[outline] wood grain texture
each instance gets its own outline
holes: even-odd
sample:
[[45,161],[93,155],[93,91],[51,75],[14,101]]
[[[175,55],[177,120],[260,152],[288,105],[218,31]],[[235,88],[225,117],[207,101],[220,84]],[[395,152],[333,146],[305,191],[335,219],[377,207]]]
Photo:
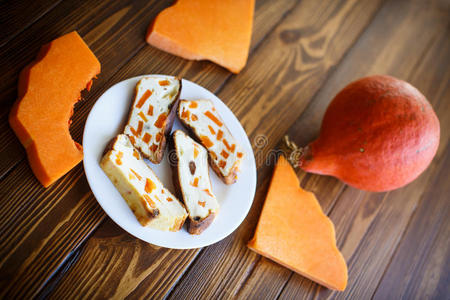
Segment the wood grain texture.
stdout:
[[[5,252],[8,250],[14,253],[4,257],[4,269],[0,264],[0,271],[4,271],[5,276],[2,285],[9,288],[4,289],[5,295],[18,295],[18,293],[35,294],[44,282],[71,251],[75,249],[100,222],[104,218],[104,214],[94,200],[80,166],[70,172],[49,189],[43,189],[35,179],[30,170],[26,161],[22,160],[0,184],[0,190],[3,195],[2,199],[9,199],[7,204],[12,209],[6,212],[7,219],[0,224],[0,228],[7,230],[14,228],[20,228],[29,223],[31,230],[39,226],[42,221],[41,214],[31,218],[27,216],[34,211],[25,204],[32,199],[41,205],[38,210],[47,209],[46,216],[51,219],[53,226],[65,226],[67,221],[64,216],[55,212],[53,205],[60,205],[62,200],[61,194],[69,192],[74,193],[71,206],[67,204],[66,209],[73,214],[84,213],[73,204],[81,198],[88,200],[95,217],[86,222],[83,218],[71,219],[69,224],[70,232],[63,235],[55,234],[51,226],[43,226],[39,232],[31,232],[26,240],[20,235],[13,236],[5,242]],[[212,63],[202,62],[190,62],[167,54],[148,46],[143,48],[129,62],[123,61],[124,67],[118,70],[112,66],[108,67],[109,73],[102,72],[103,81],[94,83],[94,87],[89,95],[89,99],[95,99],[111,85],[125,78],[144,73],[169,73],[191,76],[204,86],[216,89],[229,77],[230,73]],[[267,31],[283,17],[285,11],[280,9],[280,2],[276,3],[271,18],[258,19],[258,12],[270,10],[272,6],[268,0],[259,4],[256,13],[256,18],[261,26],[255,29],[261,39],[265,35],[259,31]],[[76,109],[76,114],[71,131],[75,139],[80,138],[87,114],[94,101],[84,101]],[[45,242],[60,239],[65,239],[70,246],[58,252],[49,251],[48,255],[53,255],[50,262],[48,256],[40,256],[30,257],[30,252],[36,251],[37,247],[44,246],[48,249],[53,249],[53,245]],[[138,15],[128,19],[123,29],[116,27],[117,34],[129,35],[128,31],[137,30],[133,18],[141,19],[143,14],[155,14],[158,7],[146,1],[147,13],[144,8]],[[95,23],[98,24],[85,34],[97,40],[92,43],[97,43],[99,35],[105,28],[109,28],[109,21]],[[35,266],[36,273],[26,275],[35,276],[24,285],[20,278],[29,265]],[[120,59],[120,53],[109,54],[109,51],[116,51],[105,41],[104,56],[112,56]],[[129,18],[128,13],[120,13],[112,11],[109,20],[123,20],[122,15]],[[9,187],[20,182],[21,190],[15,198],[11,198],[15,191]],[[34,193],[38,194],[42,193],[49,196],[34,200],[30,195]],[[142,41],[145,30],[131,35]],[[292,6],[293,2],[289,0],[284,2],[284,8],[288,9]],[[115,40],[133,44],[133,40],[123,40],[119,37],[114,37]],[[21,251],[22,243],[27,242],[28,251]],[[16,218],[15,213],[19,213],[20,208],[24,218]],[[115,44],[118,49],[123,49],[122,44]],[[254,39],[253,48],[260,42]],[[149,21],[143,17],[146,27]],[[117,66],[123,63],[116,60]],[[115,75],[108,79],[107,75]],[[10,256],[15,258],[10,261]]]
[[287,281],[292,274],[290,270],[264,257],[258,257],[253,268],[236,296],[239,299],[276,299]]
[[[336,226],[337,238],[342,241],[339,246],[349,265],[349,285],[344,293],[332,292],[317,285],[306,288],[308,280],[296,274],[292,276],[281,294],[280,299],[304,298],[314,294],[320,298],[366,299],[372,296],[389,260],[417,203],[421,199],[425,187],[430,185],[436,180],[436,175],[445,170],[442,156],[438,156],[428,171],[412,184],[403,189],[388,193],[368,193],[349,188],[340,197],[330,216]],[[415,244],[422,242],[415,236]],[[387,294],[390,295],[390,290],[386,290]],[[441,148],[440,155],[444,154]],[[394,282],[399,283],[398,278]],[[445,197],[439,200],[444,201]]]
[[[388,0],[379,11],[383,1],[317,1],[307,0],[257,1],[251,54],[248,65],[241,74],[235,75],[209,62],[190,62],[145,45],[143,36],[148,23],[158,11],[170,3],[159,1],[118,1],[108,3],[90,0],[81,3],[59,2],[41,18],[36,17],[25,30],[20,29],[0,51],[0,153],[0,298],[29,298],[33,296],[57,298],[250,298],[256,299],[347,298],[449,298],[449,240],[450,231],[448,197],[449,191],[449,157],[450,99],[449,38],[450,8],[446,0]],[[21,68],[33,59],[41,44],[76,28],[102,61],[103,71],[85,101],[77,105],[71,133],[80,142],[86,117],[96,98],[114,83],[132,76],[151,73],[167,73],[181,76],[194,81],[217,93],[239,117],[252,141],[258,168],[258,186],[253,206],[245,221],[233,235],[218,243],[202,250],[177,251],[151,246],[132,237],[107,219],[91,194],[81,164],[46,191],[37,183],[26,162],[24,152],[6,123],[7,112],[15,96],[17,75]],[[336,92],[355,78],[374,73],[388,73],[409,81],[419,88],[431,101],[441,121],[441,142],[437,157],[427,171],[416,181],[404,188],[390,193],[368,193],[345,186],[334,178],[297,172],[303,187],[314,192],[336,226],[338,244],[349,264],[349,286],[344,293],[332,292],[248,250],[245,245],[252,235],[263,204],[275,159],[270,154],[286,131],[301,146],[317,137],[323,113]]]
[[2,180],[13,167],[17,165],[18,162],[24,159],[26,155],[25,150],[16,137],[13,132],[7,120],[7,112],[5,111],[2,115],[0,112],[0,139],[3,143],[0,143],[0,180]]
[[336,223],[336,231],[345,233],[345,239],[342,249],[343,255],[349,262],[349,285],[344,293],[334,293],[326,289],[320,288],[319,296],[325,298],[332,296],[336,298],[345,299],[352,297],[360,299],[370,298],[374,293],[388,263],[400,239],[417,204],[424,192],[425,187],[432,183],[436,174],[443,168],[442,151],[427,172],[420,177],[414,184],[409,185],[405,188],[385,194],[376,195],[378,199],[374,201],[372,197],[365,200],[357,214],[353,216],[354,220],[352,224],[346,228],[340,224],[341,218],[339,214],[343,210],[347,211],[349,206],[353,205],[353,199],[343,196],[338,200],[336,208],[331,215],[332,220]]
[[[83,258],[89,260],[92,264],[77,264],[70,270],[76,274],[83,274],[83,276],[67,277],[66,285],[60,286],[49,298],[58,299],[75,298],[79,296],[90,299],[95,298],[105,299],[109,298],[122,299],[126,297],[160,299],[166,294],[166,286],[172,286],[177,280],[181,272],[188,266],[190,261],[196,254],[196,250],[171,250],[151,245],[123,232],[118,226],[108,219],[88,242],[86,246],[89,250],[82,253]],[[108,286],[107,290],[104,286]]]
[[431,182],[411,220],[404,236],[374,295],[374,299],[400,298],[407,299],[444,299],[450,295],[450,276],[448,268],[450,264],[450,217],[450,207],[448,201],[450,193],[450,187],[448,177],[448,171],[450,167],[450,155],[448,151],[440,171],[435,180]]
[[[69,174],[48,189],[44,189],[34,177],[26,161],[20,158],[18,166],[12,170],[8,177],[0,182],[1,201],[5,208],[0,223],[0,231],[9,237],[2,240],[2,252],[0,264],[0,295],[9,296],[18,295],[29,296],[34,294],[73,248],[77,247],[81,242],[100,222],[104,218],[104,214],[96,203],[87,184],[81,164],[72,170]],[[102,52],[103,47],[110,48],[111,44],[123,50],[123,54],[106,52],[100,57],[105,57],[107,69],[101,73],[104,79],[99,79],[94,85],[93,91],[98,83],[115,73],[114,65],[120,66],[138,50],[132,47],[144,47],[142,37],[148,24],[147,18],[153,18],[165,5],[153,5],[145,1],[139,2],[135,1],[103,6],[97,3],[98,11],[82,4],[84,11],[75,10],[77,14],[86,14],[97,21],[78,18],[92,24],[80,26],[80,31],[87,30],[85,41],[92,44],[100,43],[104,45],[97,48],[98,52]],[[28,37],[29,31],[41,32],[46,26],[41,22],[51,22],[58,18],[64,19],[64,13],[71,7],[62,9],[58,6],[54,11],[59,12],[52,18],[51,16],[35,24],[25,33]],[[14,152],[17,147],[9,148],[3,143],[2,151],[8,164],[15,165],[19,156]],[[63,31],[72,31],[77,22],[64,21],[53,25]],[[6,135],[2,132],[3,141],[11,141],[18,142],[4,120],[1,125],[7,127]],[[89,216],[88,222],[81,217],[73,218],[69,215],[82,216]],[[68,12],[69,20],[76,17]],[[58,248],[63,240],[66,247]],[[93,11],[95,15],[90,15],[88,11]],[[137,28],[143,29],[140,33]],[[30,270],[31,265],[35,266]]]
[[[16,96],[16,83],[18,74],[23,67],[33,60],[43,41],[49,41],[58,36],[75,29],[81,34],[86,42],[102,63],[102,72],[94,83],[91,93],[84,93],[87,102],[76,106],[71,132],[76,141],[81,141],[81,135],[87,115],[93,104],[92,99],[96,98],[112,84],[124,78],[124,74],[129,74],[129,77],[149,73],[148,57],[152,57],[152,69],[159,73],[161,69],[169,70],[175,74],[180,74],[189,79],[202,81],[207,79],[212,85],[206,87],[213,90],[217,89],[230,75],[227,71],[209,62],[189,62],[149,47],[140,52],[135,59],[136,63],[105,84],[110,77],[126,62],[128,58],[144,46],[146,42],[142,39],[149,22],[159,11],[170,4],[158,0],[156,6],[147,1],[131,2],[119,1],[107,6],[108,9],[92,0],[79,8],[76,4],[59,6],[50,15],[15,39],[9,47],[0,52],[0,62],[8,66],[7,71],[0,75],[0,97],[3,109],[0,110],[0,130],[3,142],[0,148],[0,178],[4,177],[7,173],[21,161],[25,159],[25,152],[10,128],[7,121],[10,106]],[[269,5],[266,0],[256,2],[255,29],[253,33],[251,49],[254,49],[272,27],[293,5],[293,0],[273,2]],[[44,36],[39,34],[51,22],[57,21],[51,27],[53,36],[47,31]],[[78,15],[87,15],[73,22],[68,22],[66,18],[58,19],[61,15],[68,15],[68,19],[73,19]],[[27,42],[26,49],[20,46]],[[87,18],[97,21],[86,22]]]
[[33,23],[42,17],[58,4],[62,0],[48,0],[26,1],[21,1],[17,0],[15,1],[2,1],[0,4],[0,25],[2,29],[0,33],[0,47],[2,47],[18,34],[26,29]]
[[[0,63],[11,64],[5,73],[0,75],[0,109],[0,130],[3,142],[0,148],[0,179],[21,161],[25,159],[26,155],[21,145],[11,129],[7,121],[10,105],[15,100],[17,78],[21,69],[35,58],[37,52],[43,42],[43,38],[39,39],[33,39],[50,22],[62,15],[66,15],[72,10],[69,16],[74,16],[87,13],[91,20],[97,20],[86,23],[85,18],[69,23],[64,19],[60,20],[50,27],[56,32],[47,38],[48,32],[45,37],[47,42],[62,34],[76,29],[80,33],[102,64],[102,72],[95,81],[91,93],[83,93],[87,103],[77,104],[71,128],[71,134],[76,141],[81,142],[81,136],[87,116],[96,98],[113,84],[125,78],[153,72],[160,73],[162,69],[194,81],[210,81],[209,89],[216,90],[231,74],[226,70],[206,61],[198,62],[190,62],[147,46],[143,49],[146,44],[143,38],[149,22],[160,11],[171,2],[157,1],[157,6],[147,1],[127,1],[115,1],[112,5],[106,4],[108,9],[93,0],[77,10],[71,6],[67,7],[63,5],[58,6],[52,14],[46,17],[47,22],[40,22],[14,40],[11,46],[0,52]],[[293,5],[295,1],[291,0],[273,2],[269,5],[266,0],[256,2],[255,25],[257,29],[253,31],[251,49],[255,48],[263,38]],[[129,64],[122,72],[111,78],[127,61],[133,55],[137,55],[134,59],[135,64]],[[25,42],[29,43],[25,49],[17,51]],[[86,13],[89,6],[96,8]]]
[[[268,138],[266,148],[262,149],[263,157],[275,146],[292,123],[297,119],[322,83],[331,67],[336,64],[365,28],[378,8],[380,4],[373,1],[342,2],[302,1],[261,45],[251,57],[247,68],[242,73],[240,78],[232,78],[218,95],[225,100],[237,115],[252,140],[261,135]],[[246,244],[251,236],[257,221],[259,211],[252,209],[244,222],[232,236],[205,249],[169,296],[175,299],[180,297],[197,298],[206,298],[227,297],[236,295],[253,268],[258,255],[247,249]],[[258,191],[254,201],[254,206],[261,207],[265,194]],[[261,180],[261,172],[270,175],[262,166],[258,171]],[[196,284],[199,280],[206,283],[201,286]],[[264,192],[267,188],[259,186]],[[244,105],[241,99],[246,99]],[[324,41],[317,44],[317,40]]]
[[[189,62],[160,51],[150,47],[144,48],[109,81],[116,82],[124,78],[142,74],[143,73],[160,73],[175,74],[196,82],[209,89],[214,91],[220,88],[230,75],[229,72],[209,62]],[[283,3],[270,1],[260,1],[256,7],[255,16],[254,34],[251,48],[253,49],[258,46],[259,41],[254,37],[256,36],[261,38],[271,30],[270,23],[273,27],[282,18],[285,12],[291,8],[294,2],[289,0]],[[65,291],[70,290],[77,293],[83,293],[90,287],[84,283],[81,283],[76,273],[69,272],[58,287],[54,294],[59,295],[61,291]],[[97,295],[102,295],[110,289],[108,282],[97,287]],[[83,255],[77,265],[88,266],[92,264],[90,257]],[[95,251],[97,244],[88,244],[84,253]],[[162,273],[152,275],[153,280],[159,275],[162,281],[166,275]],[[268,11],[271,12],[270,17],[266,16],[263,20],[259,15],[262,13],[266,15]],[[170,282],[164,286],[167,292],[171,287]],[[123,261],[111,261],[111,264],[119,264],[124,263]],[[127,234],[122,230],[118,230],[117,235],[122,235]],[[191,260],[197,255],[198,251],[191,255]],[[99,278],[92,277],[92,284]],[[122,289],[129,290],[129,286],[123,286]],[[182,275],[183,268],[179,268],[178,271]],[[150,280],[144,276],[140,280]],[[120,283],[126,285],[130,283],[126,281]],[[77,290],[73,290],[73,286],[78,286]],[[165,253],[161,251],[158,255],[162,255]],[[154,259],[158,259],[156,255]]]
[[[316,134],[320,123],[316,115],[322,115],[327,104],[338,90],[350,81],[367,74],[382,73],[392,74],[409,81],[419,88],[433,104],[441,122],[441,128],[445,128],[449,113],[444,100],[449,97],[445,93],[448,80],[445,54],[450,50],[445,45],[448,41],[446,29],[449,20],[440,10],[425,10],[422,4],[412,4],[408,1],[391,1],[385,5],[371,25],[317,96],[315,100],[305,113],[306,118],[301,118],[293,128],[292,133],[315,123]],[[319,287],[318,297],[350,297],[364,298],[371,297],[398,242],[425,188],[431,184],[430,176],[439,169],[439,154],[431,168],[416,181],[401,190],[388,193],[382,202],[367,201],[366,206],[369,211],[377,211],[376,221],[371,224],[372,230],[368,233],[352,233],[352,245],[344,246],[343,250],[350,267],[350,283],[345,293],[331,294]],[[298,275],[293,275],[279,298],[306,297],[314,291],[301,288],[303,282],[307,280]],[[336,211],[344,202],[352,206],[350,196],[343,194],[337,202]],[[440,156],[445,151],[448,135],[441,133]],[[427,28],[427,34],[419,37],[414,33]],[[359,224],[353,224],[351,228],[359,228]],[[422,243],[416,235],[415,243]],[[387,225],[389,223],[389,230],[383,230]],[[341,214],[333,211],[332,216]],[[350,249],[359,248],[355,253]],[[386,34],[389,27],[391,34]],[[336,227],[337,232],[343,229]],[[444,197],[437,201],[445,201]],[[377,236],[378,230],[382,236]]]
[[[446,157],[442,168],[435,181],[427,185],[427,190],[422,198],[392,259],[375,294],[375,299],[385,299],[389,296],[395,298],[412,298],[423,299],[428,298],[443,299],[450,294],[450,276],[448,268],[450,260],[449,236],[450,232],[449,220],[450,210],[449,200],[450,190],[449,172],[450,168],[449,136],[447,132],[443,132],[441,139],[441,145],[446,151]],[[447,66],[450,64],[450,50],[449,27],[435,41],[420,65],[421,71],[414,75],[416,80],[420,80],[431,87],[436,82],[442,82],[441,88],[437,93],[441,101],[434,104],[440,118],[441,131],[448,131],[444,128],[450,128],[450,106],[447,101],[450,97],[450,72]],[[439,71],[431,73],[426,70],[430,65],[435,65]],[[442,62],[438,65],[432,62]]]
[[[129,74],[133,71],[129,69],[133,69],[134,70],[135,69],[131,67],[131,64],[127,65],[124,69],[128,69],[126,73]],[[80,263],[86,264],[90,264],[93,263],[88,260],[83,259],[83,256],[80,261]],[[132,60],[140,62],[144,60],[141,60],[140,53]],[[62,281],[61,285],[65,285],[70,281],[63,279],[63,283]],[[76,275],[76,273],[71,273],[67,275],[70,277],[75,277]],[[184,76],[189,78],[189,72],[186,72],[186,75],[183,74]],[[264,47],[264,43],[258,48],[257,53],[259,49],[260,48]],[[169,56],[167,61],[166,59],[166,64],[168,60],[170,64],[170,58]],[[250,68],[251,62],[250,62],[248,67],[246,68]],[[227,100],[227,99],[223,97],[222,97],[226,102]],[[225,87],[225,88],[228,87],[229,84],[228,83]],[[103,287],[107,288],[107,284]],[[244,251],[248,251],[245,249],[244,247]],[[239,77],[242,75],[240,74],[238,77]],[[269,43],[268,43],[269,45],[271,44]],[[142,50],[145,51],[145,49]],[[164,276],[164,274],[161,275]],[[233,110],[233,105],[232,108]],[[277,140],[279,139],[274,139]]]
[[[9,47],[0,51],[0,63],[8,66],[4,73],[0,74],[0,99],[1,103],[0,116],[0,127],[3,137],[0,152],[0,179],[9,171],[25,158],[25,152],[20,149],[21,145],[10,128],[7,120],[10,106],[15,99],[18,74],[23,67],[34,60],[39,48],[45,43],[63,34],[77,30],[97,57],[101,63],[102,71],[94,82],[91,93],[83,93],[85,102],[76,105],[74,120],[71,131],[75,140],[81,142],[81,132],[85,122],[86,114],[80,115],[79,110],[83,108],[88,111],[92,106],[96,97],[98,97],[99,87],[104,86],[108,79],[140,49],[146,45],[143,38],[150,19],[169,4],[161,1],[153,4],[148,1],[116,1],[110,4],[103,1],[92,0],[85,1],[80,5],[75,2],[61,3],[43,19],[36,23],[9,43]],[[80,127],[79,134],[74,134],[74,130]]]
[[[94,96],[98,97],[108,88],[112,85],[127,78],[144,74],[153,74],[162,73],[176,75],[200,84],[204,87],[214,92],[220,89],[223,84],[232,76],[230,72],[208,61],[188,61],[164,52],[152,47],[148,46],[137,52],[129,62],[109,79],[107,83],[99,88]],[[291,9],[295,2],[294,0],[287,0],[272,2],[265,0],[261,0],[257,2],[255,10],[254,28],[250,50],[251,52],[258,46],[261,41],[272,29],[274,25],[278,23],[285,13]],[[82,106],[77,112],[71,131],[72,135],[76,138],[81,137],[85,121],[90,110],[93,104]]]
[[[39,184],[35,184],[31,188],[18,185],[16,177],[26,178],[32,175],[27,165],[12,170],[12,175],[1,182],[1,198],[9,201],[2,201],[0,233],[2,237],[0,244],[0,298],[20,297],[28,298],[34,294],[58,266],[63,258],[74,248],[93,230],[95,224],[99,222],[104,214],[96,203],[91,193],[82,193],[78,190],[72,189],[74,182],[78,182],[88,188],[81,166],[76,167],[72,173],[63,180],[57,183],[55,188],[43,190]],[[24,190],[28,191],[24,194]]]
[[[110,41],[128,39],[121,44],[125,55],[127,47],[142,46],[146,43],[141,38],[150,19],[165,6],[155,7],[156,11],[149,15],[144,14],[152,10],[147,1],[120,1],[109,3],[95,0],[79,2],[62,2],[47,14],[45,18],[41,19],[8,43],[8,47],[0,48],[0,63],[6,67],[0,76],[0,95],[2,112],[9,107],[16,97],[16,84],[20,70],[34,60],[41,46],[60,36],[73,30],[77,30],[101,61],[102,65],[102,71],[105,71],[105,63],[102,58],[99,47],[103,45],[110,55],[120,55],[118,51],[109,51],[116,46]],[[119,34],[121,30],[132,31],[127,36]],[[124,26],[125,24],[133,21],[136,27]],[[117,61],[110,66],[116,66]],[[141,26],[136,24],[136,19]],[[126,61],[126,56],[121,58]]]

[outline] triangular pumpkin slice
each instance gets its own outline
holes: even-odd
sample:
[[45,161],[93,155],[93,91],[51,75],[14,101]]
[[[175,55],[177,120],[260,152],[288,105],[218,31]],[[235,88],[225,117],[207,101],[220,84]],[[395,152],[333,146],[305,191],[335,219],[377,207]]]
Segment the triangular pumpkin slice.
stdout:
[[334,226],[330,220],[323,212],[314,194],[300,188],[298,179],[293,169],[285,158],[281,155],[276,166],[260,218],[253,238],[248,245],[254,251],[328,288],[343,291],[347,285],[347,268],[345,260],[336,246]]
[[91,79],[100,72],[100,63],[76,31],[74,31],[58,38],[43,46],[40,51],[35,61],[23,69],[19,77],[18,90],[18,99],[15,103],[9,115],[9,121],[12,128],[26,150],[30,165],[38,180],[46,187],[58,179],[70,170],[82,160],[83,154],[81,145],[73,141],[69,131],[70,118],[73,112],[73,106],[80,98],[80,92],[85,88],[89,89],[92,83]]
[[162,11],[150,25],[146,38],[148,43],[162,50],[187,59],[196,60],[208,59],[236,73],[240,72],[245,65],[247,60],[251,38],[254,8],[254,0],[178,0],[174,5]]

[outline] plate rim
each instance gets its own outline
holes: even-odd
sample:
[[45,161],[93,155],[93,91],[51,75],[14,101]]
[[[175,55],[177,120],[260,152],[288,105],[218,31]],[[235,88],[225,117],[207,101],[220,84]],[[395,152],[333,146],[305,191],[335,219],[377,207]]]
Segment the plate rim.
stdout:
[[249,138],[243,126],[230,108],[215,94],[204,87],[190,80],[180,77],[172,75],[156,74],[143,74],[122,80],[112,85],[101,94],[97,99],[88,114],[83,132],[83,149],[85,139],[88,133],[87,126],[92,120],[93,112],[101,97],[116,86],[126,81],[138,80],[142,78],[151,76],[156,77],[172,76],[177,77],[184,81],[188,82],[198,88],[205,90],[218,99],[226,110],[234,117],[237,122],[237,124],[245,134],[246,152],[251,152],[246,154],[250,160],[251,174],[253,178],[250,178],[252,191],[251,193],[251,200],[246,202],[249,204],[241,209],[245,209],[245,213],[243,213],[241,219],[235,225],[225,229],[222,234],[217,237],[206,241],[207,242],[200,242],[195,247],[189,246],[172,246],[165,244],[157,243],[148,240],[128,230],[111,216],[105,208],[101,201],[98,200],[97,192],[93,186],[95,186],[93,179],[90,178],[89,172],[90,166],[87,165],[86,160],[86,151],[83,150],[83,165],[88,184],[97,202],[108,217],[119,227],[131,235],[147,243],[161,247],[172,249],[195,249],[205,247],[216,243],[232,234],[243,222],[247,216],[252,206],[256,191],[257,176],[256,165],[254,154]]

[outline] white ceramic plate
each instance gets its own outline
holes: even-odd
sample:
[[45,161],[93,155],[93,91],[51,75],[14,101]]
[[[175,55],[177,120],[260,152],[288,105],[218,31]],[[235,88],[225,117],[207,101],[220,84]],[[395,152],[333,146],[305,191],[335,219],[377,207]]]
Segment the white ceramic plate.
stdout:
[[[124,200],[99,165],[104,149],[110,140],[122,131],[127,118],[129,108],[137,82],[144,76],[159,76],[157,75],[145,75],[128,79],[118,83],[111,87],[97,100],[88,117],[85,127],[83,139],[84,157],[84,167],[88,182],[98,202],[111,219],[128,232],[138,238],[155,245],[169,248],[184,249],[203,247],[217,242],[229,235],[239,226],[246,216],[253,201],[256,184],[256,170],[255,161],[251,145],[245,132],[238,120],[227,106],[218,98],[208,90],[183,78],[180,99],[211,99],[224,122],[238,142],[244,149],[246,153],[237,182],[232,185],[225,185],[215,174],[211,169],[210,174],[213,190],[221,206],[220,211],[211,225],[200,235],[189,235],[184,226],[179,232],[165,232],[152,229],[141,226]],[[169,190],[174,191],[171,176],[170,167],[165,154],[163,161],[158,166],[146,161]],[[183,129],[178,120],[175,120],[172,130]]]

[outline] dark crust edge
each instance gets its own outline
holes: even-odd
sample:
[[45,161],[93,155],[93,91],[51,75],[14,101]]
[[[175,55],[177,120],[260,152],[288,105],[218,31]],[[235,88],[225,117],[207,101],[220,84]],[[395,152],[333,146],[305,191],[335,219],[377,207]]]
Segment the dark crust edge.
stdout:
[[[181,101],[189,101],[191,100],[180,99],[179,104],[177,108],[177,114],[181,124],[185,127],[189,134],[195,141],[199,143],[207,149],[208,153],[208,158],[209,164],[216,174],[225,184],[229,185],[234,184],[237,180],[237,175],[238,171],[235,165],[230,171],[230,174],[227,176],[223,176],[218,165],[214,161],[208,149],[202,142],[199,136],[196,132],[194,128],[188,124],[181,118],[180,111],[180,107]],[[224,122],[223,126],[229,131]]]
[[[194,220],[190,214],[188,209],[185,203],[180,182],[180,173],[178,169],[178,165],[179,159],[177,155],[176,148],[176,144],[174,136],[177,131],[181,131],[185,134],[182,130],[176,130],[170,136],[168,140],[170,153],[175,153],[170,156],[171,161],[169,161],[172,171],[172,180],[176,195],[183,203],[189,215],[186,221],[187,229],[190,234],[199,235],[211,224],[215,217],[215,214],[210,211],[208,215],[202,219],[198,220]],[[209,168],[208,170],[208,178],[209,176]]]
[[[159,164],[163,160],[166,145],[166,141],[170,134],[175,118],[177,108],[179,104],[179,98],[182,88],[182,81],[180,77],[176,76],[166,75],[174,78],[179,81],[179,90],[175,98],[175,99],[169,107],[169,113],[165,123],[164,129],[160,129],[164,131],[159,147],[155,154],[156,159],[154,160],[144,153],[133,144],[133,145],[141,154],[145,158],[146,158],[155,164]],[[125,135],[124,130],[125,126],[130,122],[132,111],[132,109],[135,104],[137,100],[136,98],[137,94],[138,86],[140,84],[140,80],[135,88],[134,93],[133,99],[134,99],[129,107],[128,116],[127,122],[126,122],[122,131]]]
[[188,217],[186,222],[188,231],[190,234],[197,235],[201,234],[206,228],[208,228],[215,218],[215,214],[210,211],[208,215],[204,218],[198,221],[194,220],[191,216]]

